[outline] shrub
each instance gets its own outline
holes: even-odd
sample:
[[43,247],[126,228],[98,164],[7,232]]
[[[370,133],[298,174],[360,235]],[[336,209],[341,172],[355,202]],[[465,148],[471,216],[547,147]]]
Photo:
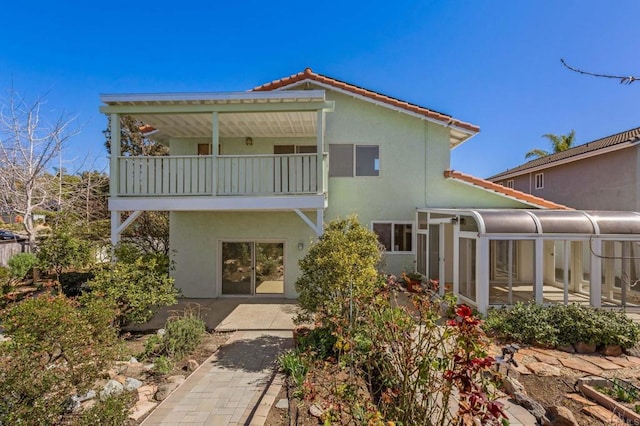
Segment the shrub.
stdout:
[[11,342],[0,345],[0,424],[58,424],[65,409],[65,401],[74,393],[83,393],[87,391],[100,373],[117,354],[118,347],[116,330],[108,326],[110,319],[102,310],[97,313],[78,309],[77,303],[62,296],[44,296],[26,300],[3,312],[2,323],[6,333],[12,337]]
[[557,329],[550,321],[549,312],[543,305],[518,303],[510,308],[502,308],[498,310],[490,310],[483,326],[485,330],[490,331],[499,337],[523,343],[530,344],[536,343],[545,346],[555,346],[559,344]]
[[127,424],[129,409],[134,403],[136,398],[134,394],[130,392],[124,392],[111,396],[102,401],[98,400],[95,405],[83,412],[75,419],[70,423],[74,426],[92,426],[96,425],[107,426],[118,426]]
[[523,343],[550,346],[561,346],[584,342],[599,346],[612,345],[618,345],[626,349],[631,347],[640,341],[640,326],[636,324],[621,311],[598,309],[586,306],[574,304],[568,305],[555,305],[544,307],[534,304],[524,304],[520,303],[511,308],[505,308],[490,311],[485,325],[485,329],[503,338]]
[[377,269],[382,257],[381,247],[375,234],[360,224],[355,216],[344,219],[336,219],[328,224],[323,234],[316,243],[311,246],[306,256],[299,261],[301,275],[295,283],[299,296],[298,302],[302,310],[299,321],[306,321],[314,314],[318,313],[322,317],[349,315],[349,298],[371,297],[381,285],[381,280]]
[[172,371],[173,367],[173,363],[170,358],[167,357],[163,355],[162,355],[155,359],[154,364],[154,369],[157,373],[162,374],[167,374]]
[[309,352],[317,359],[324,360],[331,356],[335,356],[336,354],[334,348],[337,341],[336,337],[328,327],[317,327],[310,330],[307,334],[299,336],[298,341],[298,347],[300,351]]
[[151,319],[154,313],[154,308],[176,304],[178,292],[173,285],[173,279],[164,274],[158,273],[155,262],[144,262],[141,258],[133,263],[118,262],[96,271],[95,276],[91,281],[87,282],[87,286],[90,291],[82,294],[80,300],[85,305],[90,298],[103,298],[109,301],[116,309],[116,324],[120,326],[131,323],[143,323]]
[[14,255],[8,260],[7,264],[10,269],[11,276],[15,279],[20,280],[25,279],[30,272],[32,272],[33,267],[37,264],[38,261],[35,255],[31,253],[19,253]]
[[187,309],[180,315],[175,315],[168,318],[164,327],[164,334],[161,335],[157,334],[150,336],[145,345],[145,348],[140,357],[145,359],[152,355],[163,355],[178,360],[193,352],[201,342],[203,335],[206,331],[205,323],[194,309]]
[[72,272],[64,272],[59,276],[59,280],[62,291],[67,297],[75,297],[79,296],[82,292],[84,283],[85,284],[96,276],[93,271],[81,272],[74,271]]
[[40,267],[48,271],[53,270],[58,280],[64,269],[72,267],[77,268],[84,267],[92,263],[93,258],[91,245],[89,242],[76,237],[68,226],[61,225],[52,229],[51,233],[42,237],[39,241],[37,255]]

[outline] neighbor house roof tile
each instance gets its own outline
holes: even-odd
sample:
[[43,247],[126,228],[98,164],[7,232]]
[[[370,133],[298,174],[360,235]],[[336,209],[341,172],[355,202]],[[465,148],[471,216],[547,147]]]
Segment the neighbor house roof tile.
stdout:
[[313,72],[310,67],[296,74],[261,85],[251,89],[257,91],[268,91],[277,89],[307,80],[310,80],[321,83],[358,95],[424,116],[447,125],[452,125],[468,131],[476,133],[481,130],[478,126],[456,119],[449,115],[442,113],[370,90],[326,76]]
[[516,167],[497,174],[488,178],[493,181],[498,180],[505,176],[516,174],[537,167],[551,165],[558,161],[570,159],[579,155],[589,153],[620,144],[630,142],[634,142],[640,140],[640,127],[628,130],[580,145],[574,147],[564,151],[535,159]]
[[452,179],[503,195],[508,196],[522,202],[542,208],[553,209],[574,210],[569,207],[563,205],[510,188],[479,178],[454,170],[445,170],[444,174],[445,178]]

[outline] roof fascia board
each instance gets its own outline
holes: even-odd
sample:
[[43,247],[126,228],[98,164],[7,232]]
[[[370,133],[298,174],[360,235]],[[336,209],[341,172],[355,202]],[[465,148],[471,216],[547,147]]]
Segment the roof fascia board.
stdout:
[[333,112],[335,104],[334,101],[314,101],[308,102],[288,101],[286,102],[227,103],[223,104],[161,104],[139,105],[104,105],[99,108],[100,112],[106,114],[114,113],[129,114],[143,113],[152,114],[202,113],[217,112],[270,112],[293,111],[314,111],[323,110],[329,112]]
[[167,102],[190,101],[223,101],[246,100],[279,100],[312,98],[325,100],[325,94],[324,90],[295,90],[297,91],[275,92],[277,91],[265,92],[213,92],[191,93],[141,93],[137,94],[133,93],[123,94],[101,94],[100,99],[103,103],[118,102]]
[[549,209],[548,207],[537,204],[520,199],[515,197],[482,187],[466,181],[454,177],[445,178],[477,189],[503,197],[509,199],[516,201],[522,204],[528,205],[534,207],[538,209]]
[[492,178],[491,182],[499,181],[544,170],[549,168],[566,164],[573,162],[578,161],[623,149],[629,148],[639,144],[640,141],[635,141],[633,142],[626,142],[588,152],[552,162],[515,172],[502,175],[498,177]]
[[343,89],[308,78],[283,86],[273,90],[274,91],[281,91],[288,88],[297,86],[307,82],[325,88],[325,89],[334,91],[380,106],[399,112],[446,127],[455,129],[470,136],[466,140],[479,132],[473,132],[466,129],[431,118],[424,115],[420,114],[380,101],[375,100],[365,96],[357,94],[347,90]]

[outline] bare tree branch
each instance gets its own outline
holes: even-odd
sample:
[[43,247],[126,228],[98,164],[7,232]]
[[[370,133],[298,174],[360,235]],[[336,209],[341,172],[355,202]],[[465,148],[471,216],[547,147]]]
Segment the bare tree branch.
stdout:
[[604,78],[615,79],[619,80],[621,84],[629,85],[635,81],[639,80],[640,77],[628,76],[611,75],[607,74],[595,73],[582,70],[571,66],[566,63],[564,59],[561,58],[560,60],[563,65],[570,70],[581,74],[588,75],[596,77]]

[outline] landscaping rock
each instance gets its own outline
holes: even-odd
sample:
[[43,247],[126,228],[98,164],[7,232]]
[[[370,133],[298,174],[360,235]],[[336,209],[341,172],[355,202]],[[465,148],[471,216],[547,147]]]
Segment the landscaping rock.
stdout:
[[167,378],[167,382],[171,383],[175,383],[179,385],[185,381],[185,376],[183,375],[173,375],[175,376],[170,376]]
[[538,352],[533,355],[535,359],[536,359],[540,362],[542,362],[551,365],[556,365],[556,366],[560,365],[560,361],[556,358],[546,353],[545,353]]
[[100,399],[103,400],[107,399],[109,396],[116,395],[120,393],[124,390],[124,385],[115,380],[109,380],[102,390],[100,392]]
[[534,362],[527,364],[527,368],[535,374],[539,376],[559,376],[561,373],[559,368],[548,364],[543,362]]
[[124,385],[126,381],[126,377],[122,375],[117,375],[111,380],[114,380]]
[[310,406],[309,410],[309,414],[315,417],[320,419],[321,418],[323,414],[323,410],[320,408],[315,404],[314,404]]
[[624,421],[614,413],[603,407],[598,405],[592,405],[581,408],[583,412],[601,421],[609,426],[618,426],[625,425]]
[[574,344],[575,351],[580,354],[588,354],[595,353],[597,348],[595,344],[591,344],[582,342],[577,342],[579,343]]
[[564,367],[570,368],[574,370],[581,371],[590,374],[598,376],[602,374],[603,370],[593,364],[586,362],[582,360],[571,358],[563,359],[560,360]]
[[[140,379],[144,376],[146,371],[143,364],[138,362],[131,362],[124,365],[119,372],[119,374]],[[131,358],[134,359],[136,358]]]
[[523,393],[524,393],[524,386],[517,380],[512,377],[505,376],[503,383],[504,390],[506,394],[511,395],[518,392]]
[[558,347],[558,350],[563,351],[561,352],[571,353],[571,354],[576,352],[574,347],[572,347],[574,346],[569,344],[567,345],[566,345]]
[[603,348],[602,353],[606,356],[612,356],[616,357],[622,355],[623,351],[622,347],[618,345],[608,345]]
[[117,371],[113,369],[109,369],[104,373],[104,377],[105,377],[108,379],[115,379],[116,375],[117,377],[118,375]]
[[124,384],[124,388],[128,391],[132,391],[137,389],[141,387],[143,384],[140,380],[134,378],[128,377],[127,377]]
[[624,368],[636,368],[638,365],[635,363],[622,356],[612,357],[614,356],[607,356],[606,359]]
[[156,402],[148,401],[138,401],[133,408],[129,417],[131,420],[138,421],[154,408],[157,404]]
[[580,426],[576,420],[572,412],[567,408],[563,406],[551,406],[548,413],[552,426]]
[[520,392],[516,392],[512,396],[515,402],[529,411],[541,424],[550,423],[546,415],[546,411],[542,405],[528,396]]
[[163,328],[161,328],[156,331],[157,336],[162,337],[166,334],[166,330]]
[[80,409],[81,411],[85,411],[90,409],[97,404],[97,403],[96,399],[91,399],[81,403],[81,407]]
[[155,397],[154,396],[158,389],[157,386],[153,385],[143,385],[137,389],[138,396],[138,400],[151,400]]
[[162,401],[168,397],[178,386],[179,384],[171,382],[169,382],[158,386],[157,392],[155,394],[154,399],[158,401]]
[[189,359],[187,362],[187,366],[186,367],[187,371],[191,372],[196,370],[197,369],[199,365],[197,361],[193,359]]
[[276,403],[275,407],[279,409],[288,409],[289,407],[289,403],[288,399],[282,398]]
[[598,356],[591,356],[579,355],[578,357],[583,360],[595,365],[603,370],[614,370],[622,368],[621,366],[608,360],[605,358]]
[[134,357],[131,357],[129,361],[127,362],[130,364],[136,364],[140,362]]

